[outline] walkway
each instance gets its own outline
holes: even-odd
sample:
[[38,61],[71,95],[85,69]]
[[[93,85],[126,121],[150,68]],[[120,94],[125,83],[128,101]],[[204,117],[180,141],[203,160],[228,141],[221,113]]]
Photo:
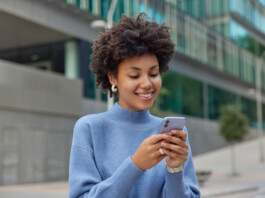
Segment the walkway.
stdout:
[[[228,147],[217,150],[198,156],[194,158],[194,162],[196,170],[208,171],[212,171],[212,174],[207,182],[200,189],[203,197],[219,197],[234,198],[238,197],[247,198],[265,198],[265,162],[261,163],[260,160],[260,153],[259,151],[260,147],[260,143],[259,139],[256,139],[239,144],[235,146],[235,156],[237,176],[231,176],[231,148]],[[264,145],[263,149],[265,154],[265,138],[263,138],[262,141]]]

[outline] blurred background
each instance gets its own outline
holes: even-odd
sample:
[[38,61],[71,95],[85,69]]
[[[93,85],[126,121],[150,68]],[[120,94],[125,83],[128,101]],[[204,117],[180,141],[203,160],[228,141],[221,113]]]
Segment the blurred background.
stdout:
[[[244,143],[237,144],[234,158],[240,160],[236,165],[257,164],[254,168],[238,169],[241,176],[254,170],[265,172],[264,163],[264,149],[265,89],[265,0],[116,0],[48,0],[0,0],[0,186],[0,197],[9,196],[1,193],[9,191],[4,186],[61,181],[67,181],[69,156],[73,127],[77,119],[83,115],[101,112],[107,110],[108,96],[95,86],[95,78],[89,69],[91,47],[99,32],[104,30],[113,21],[117,23],[123,14],[136,17],[140,12],[145,12],[159,23],[165,23],[172,27],[171,32],[172,39],[176,45],[174,58],[170,63],[170,71],[163,75],[163,88],[151,112],[160,116],[179,115],[187,117],[190,141],[192,148],[196,170],[202,181],[202,192],[209,197],[211,193],[220,196],[219,191],[226,189],[221,184],[228,184],[231,178],[238,180],[240,176],[230,177],[230,153],[228,149],[229,141],[220,132],[219,122],[221,113],[220,109],[227,104],[240,106],[239,114],[246,115],[248,132],[244,139]],[[66,194],[67,183],[57,183],[59,191]],[[249,190],[260,190],[265,184],[264,174],[257,187]],[[207,185],[213,189],[216,183],[216,192],[210,192]],[[245,186],[252,187],[256,181],[254,175],[253,182]],[[253,159],[245,158],[250,155]]]

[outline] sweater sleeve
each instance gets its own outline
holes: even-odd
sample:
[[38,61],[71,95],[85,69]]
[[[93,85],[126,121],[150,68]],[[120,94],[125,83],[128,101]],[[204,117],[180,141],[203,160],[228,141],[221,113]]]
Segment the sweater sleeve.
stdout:
[[138,168],[132,161],[130,157],[124,160],[114,173],[108,179],[102,180],[101,176],[97,168],[94,158],[93,151],[93,147],[90,132],[91,132],[88,124],[79,120],[75,126],[70,158],[69,177],[69,198],[82,198],[86,197],[93,198],[110,198],[117,197],[126,198],[135,184],[142,175],[144,171]]
[[[163,192],[163,198],[199,198],[200,196],[200,192],[198,187],[197,180],[193,163],[192,156],[189,141],[187,136],[187,143],[189,147],[189,152],[187,160],[184,164],[183,167],[183,171],[176,173],[170,173],[165,169],[166,174],[165,176],[166,180]],[[186,127],[183,131],[187,132]]]

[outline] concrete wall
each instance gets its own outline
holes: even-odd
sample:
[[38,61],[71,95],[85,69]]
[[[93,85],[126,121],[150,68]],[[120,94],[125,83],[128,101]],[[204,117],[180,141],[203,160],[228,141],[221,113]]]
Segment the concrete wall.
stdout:
[[22,184],[23,183],[42,182],[60,180],[66,180],[68,173],[69,152],[71,144],[72,133],[72,129],[75,122],[76,118],[72,117],[67,117],[55,115],[7,110],[0,110],[0,185]]
[[0,108],[8,109],[35,112],[73,116],[80,115],[81,110],[82,88],[82,84],[81,80],[74,80],[66,79],[63,75],[45,72],[35,69],[31,69],[22,65],[6,61],[0,60],[0,91],[1,95],[0,100]]
[[107,110],[107,103],[102,101],[87,99],[83,99],[82,102],[82,115],[93,114],[103,112]]
[[0,61],[0,185],[18,184],[59,180],[67,180],[68,170],[69,152],[71,144],[73,126],[76,121],[81,115],[82,87],[82,82],[79,80],[70,80],[61,75],[31,69],[24,66],[4,61]]

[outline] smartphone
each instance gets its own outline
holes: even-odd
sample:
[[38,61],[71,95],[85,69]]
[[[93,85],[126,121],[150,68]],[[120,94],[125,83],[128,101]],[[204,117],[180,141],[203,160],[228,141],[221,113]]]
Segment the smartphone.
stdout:
[[175,129],[176,130],[183,130],[184,127],[186,122],[186,118],[184,117],[165,117],[164,119],[161,127],[159,133],[167,132],[171,132],[170,131]]

